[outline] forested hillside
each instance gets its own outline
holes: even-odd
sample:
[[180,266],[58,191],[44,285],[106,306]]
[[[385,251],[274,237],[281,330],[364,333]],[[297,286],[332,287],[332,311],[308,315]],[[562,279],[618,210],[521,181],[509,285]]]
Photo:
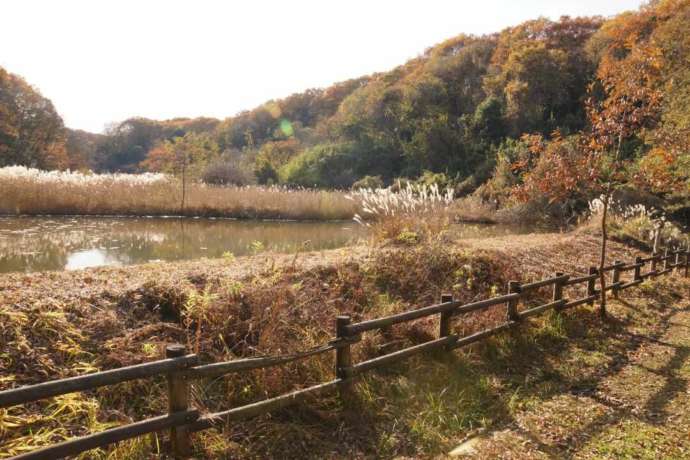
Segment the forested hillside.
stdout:
[[[653,1],[639,10],[608,19],[564,17],[557,21],[540,18],[485,36],[457,36],[435,46],[393,70],[295,94],[222,120],[204,118],[157,121],[134,117],[112,126],[102,136],[65,130],[52,105],[18,77],[0,71],[0,165],[21,164],[50,168],[89,168],[99,171],[129,171],[155,170],[176,173],[184,163],[185,170],[210,183],[278,183],[346,189],[354,184],[387,185],[401,177],[439,182],[456,187],[458,193],[469,193],[485,182],[480,191],[485,198],[500,202],[519,189],[524,197],[537,193],[553,164],[565,171],[590,149],[609,148],[618,140],[624,158],[634,160],[638,179],[655,181],[659,189],[688,189],[690,122],[690,0]],[[625,99],[628,108],[613,107]]]
[[0,67],[0,165],[27,165],[50,169],[62,169],[70,166],[65,147],[65,137],[66,133],[62,120],[49,100],[43,97],[20,77],[12,74]]

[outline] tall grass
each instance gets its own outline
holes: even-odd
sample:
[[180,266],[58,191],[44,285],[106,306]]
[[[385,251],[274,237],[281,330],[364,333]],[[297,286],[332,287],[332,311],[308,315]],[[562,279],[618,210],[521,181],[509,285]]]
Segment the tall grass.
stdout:
[[414,243],[440,235],[447,228],[449,221],[448,209],[453,202],[453,189],[442,190],[436,185],[418,185],[409,183],[404,187],[395,192],[391,188],[381,189],[360,189],[346,197],[361,206],[363,215],[356,214],[353,219],[360,224],[369,227],[373,227],[373,235],[382,239],[393,239],[400,243]]
[[321,191],[304,189],[294,190],[281,187],[243,186],[211,186],[200,183],[188,184],[184,208],[181,208],[181,187],[178,179],[162,174],[86,174],[74,172],[46,171],[14,166],[0,169],[0,213],[15,215],[21,214],[32,215],[50,214],[57,215],[173,215],[279,219],[318,220],[351,219],[358,211],[358,204],[345,198],[345,194],[335,191]]
[[[632,245],[644,250],[660,250],[663,246],[677,247],[687,244],[687,237],[677,225],[667,219],[665,212],[661,210],[649,207],[642,204],[628,205],[614,199],[609,204],[609,217],[607,225],[610,234],[613,239]],[[599,221],[603,210],[603,201],[599,198],[595,198],[588,203],[589,211],[580,227],[583,231],[598,232]]]

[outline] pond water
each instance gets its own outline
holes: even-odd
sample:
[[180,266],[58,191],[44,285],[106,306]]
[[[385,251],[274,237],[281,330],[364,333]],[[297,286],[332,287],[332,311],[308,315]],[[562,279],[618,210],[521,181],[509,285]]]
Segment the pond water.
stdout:
[[[353,222],[296,222],[274,221],[242,221],[225,219],[80,217],[0,217],[0,272],[28,272],[48,270],[70,270],[90,267],[127,265],[150,262],[222,257],[226,252],[238,256],[260,251],[290,252],[329,249],[345,246],[366,236],[366,230]],[[453,225],[453,235],[458,238],[474,238],[525,232],[526,229],[476,224]]]
[[366,233],[355,222],[301,222],[241,221],[225,219],[81,217],[0,217],[0,272],[27,272],[49,270],[71,270],[89,267],[126,265],[150,262],[222,257],[227,251],[237,256],[265,250],[280,252],[295,252],[299,250],[316,250],[337,248],[349,244]]

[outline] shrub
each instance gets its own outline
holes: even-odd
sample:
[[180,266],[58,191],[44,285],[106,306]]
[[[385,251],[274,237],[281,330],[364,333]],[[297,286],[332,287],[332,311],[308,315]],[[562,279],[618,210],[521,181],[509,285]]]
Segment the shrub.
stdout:
[[282,182],[307,187],[349,188],[356,178],[352,168],[351,144],[342,143],[340,144],[328,144],[318,145],[304,151],[292,159],[280,169],[279,175]]
[[367,189],[376,189],[383,188],[384,184],[381,176],[371,176],[367,175],[360,179],[355,182],[352,186],[352,190]]
[[418,184],[428,186],[436,186],[440,189],[446,189],[451,186],[453,180],[444,173],[435,173],[426,169],[419,178],[415,182]]
[[266,161],[259,160],[255,165],[254,173],[257,179],[260,184],[265,184],[270,185],[278,183],[279,179],[278,172],[272,164]]
[[246,170],[237,162],[229,160],[216,160],[208,165],[204,170],[201,178],[204,183],[212,185],[237,185],[242,186],[251,184],[253,180],[252,174]]

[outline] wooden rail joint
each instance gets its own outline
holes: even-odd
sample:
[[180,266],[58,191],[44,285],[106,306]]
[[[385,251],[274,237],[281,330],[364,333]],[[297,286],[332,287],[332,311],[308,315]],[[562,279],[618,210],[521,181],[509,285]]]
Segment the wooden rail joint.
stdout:
[[[187,412],[189,408],[190,385],[185,372],[172,372],[167,375],[168,385],[168,410],[169,416],[173,416],[178,413],[183,412]],[[190,433],[186,425],[170,427],[171,452],[176,459],[181,459],[188,458],[191,454],[191,444]],[[171,344],[166,347],[166,358],[177,358],[186,355],[186,349],[184,345],[178,344]]]
[[641,257],[637,256],[635,259],[633,281],[641,281],[642,279],[641,274],[641,270],[644,263]]
[[614,264],[614,268],[612,274],[612,286],[613,286],[612,290],[614,298],[619,298],[620,286],[620,279],[621,273],[625,265],[621,260],[616,260]]
[[344,406],[350,406],[354,395],[354,385],[349,371],[352,366],[351,346],[350,337],[352,336],[347,327],[351,324],[351,317],[348,315],[340,315],[336,317],[336,340],[343,340],[344,346],[336,348],[335,367],[335,371],[336,379],[341,380],[338,386],[341,400]]
[[507,301],[507,320],[510,321],[516,322],[520,321],[521,317],[518,313],[518,306],[520,298],[522,291],[521,283],[517,281],[509,281],[508,286],[508,294],[518,294],[518,297]]
[[[451,335],[452,324],[453,310],[448,310],[440,312],[440,319],[439,336],[440,338],[447,337]],[[441,304],[453,302],[453,294],[443,294],[441,297]]]
[[555,311],[560,312],[563,308],[566,303],[563,296],[564,288],[570,277],[561,272],[555,272],[555,279],[557,280],[553,285],[552,300],[554,303],[561,302],[555,306]]
[[669,249],[667,248],[666,247],[664,251],[663,262],[664,262],[663,266],[663,270],[665,271],[670,270],[671,267],[669,266],[670,264],[669,259],[670,261]]
[[597,292],[596,287],[596,283],[599,273],[598,267],[591,266],[588,270],[588,274],[590,277],[587,283],[587,297],[593,300],[587,303],[591,306],[595,305],[594,304]]

